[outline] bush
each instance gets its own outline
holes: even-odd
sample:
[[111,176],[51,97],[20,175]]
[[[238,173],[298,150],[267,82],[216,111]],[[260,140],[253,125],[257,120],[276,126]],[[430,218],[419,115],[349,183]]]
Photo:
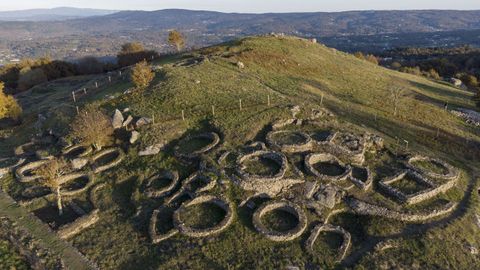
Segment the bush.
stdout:
[[154,72],[152,72],[151,68],[146,61],[143,61],[137,64],[136,64],[132,70],[131,76],[131,80],[136,87],[139,88],[144,88],[148,86],[151,82],[155,76]]
[[6,95],[3,91],[4,85],[1,81],[0,84],[0,119],[7,118],[11,118],[17,120],[20,116],[22,112],[21,108],[13,97],[14,96]]
[[104,70],[104,64],[98,60],[97,59],[97,58],[91,56],[87,56],[79,60],[80,61],[76,64],[78,73],[83,74],[98,74],[103,72]]
[[22,91],[30,89],[32,87],[45,82],[47,81],[47,77],[44,72],[41,68],[36,68],[32,69],[29,67],[27,67],[20,70],[19,78],[18,83],[18,89]]
[[72,136],[77,139],[84,144],[93,145],[98,151],[104,146],[109,144],[112,140],[114,131],[112,126],[111,119],[100,110],[92,106],[89,106],[84,110],[76,117],[71,125]]

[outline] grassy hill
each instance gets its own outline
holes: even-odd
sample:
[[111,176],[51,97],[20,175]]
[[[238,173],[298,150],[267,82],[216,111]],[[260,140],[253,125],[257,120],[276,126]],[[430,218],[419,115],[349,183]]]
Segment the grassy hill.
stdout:
[[[43,126],[68,135],[68,125],[77,112],[74,107],[94,103],[113,115],[114,109],[129,108],[132,115],[155,118],[155,124],[141,129],[141,143],[128,150],[126,160],[116,169],[97,176],[95,182],[107,184],[96,196],[102,217],[100,222],[73,238],[72,244],[103,269],[169,269],[282,268],[291,265],[314,269],[336,267],[332,241],[315,246],[316,254],[308,254],[303,248],[308,232],[298,239],[287,243],[270,242],[254,230],[248,213],[240,209],[233,225],[216,237],[196,239],[178,235],[157,245],[151,244],[148,234],[149,215],[163,202],[148,199],[140,192],[143,179],[160,169],[177,169],[183,179],[196,170],[195,166],[186,165],[174,158],[172,149],[182,137],[202,131],[215,131],[221,135],[221,150],[235,150],[251,141],[264,140],[273,120],[291,118],[291,107],[298,105],[301,109],[300,117],[308,118],[313,110],[325,108],[334,113],[334,118],[321,118],[319,126],[326,129],[349,131],[358,134],[370,132],[385,138],[388,152],[368,157],[368,165],[379,168],[381,162],[392,162],[392,156],[414,153],[441,158],[462,170],[462,176],[458,186],[435,199],[407,209],[412,211],[428,209],[443,201],[460,202],[460,207],[448,216],[421,224],[412,224],[380,218],[343,214],[335,216],[331,222],[344,228],[352,234],[352,248],[342,265],[358,269],[385,268],[464,268],[479,264],[479,259],[465,250],[465,243],[480,244],[474,213],[480,210],[476,193],[479,153],[480,129],[469,126],[443,108],[445,103],[450,107],[474,108],[470,92],[454,88],[447,84],[385,69],[336,50],[295,37],[251,37],[167,58],[155,63],[156,77],[150,88],[123,93],[133,85],[116,75],[112,83],[106,84],[107,75],[70,78],[39,86],[19,96],[25,112],[24,123],[11,131],[2,131],[7,138],[0,141],[0,156],[11,155],[13,147],[29,140],[34,132],[38,114],[49,115]],[[349,194],[395,209],[402,207],[383,196],[375,188],[369,191],[350,190]],[[156,143],[167,143],[166,150],[153,157],[139,157],[137,151]],[[250,194],[230,184],[225,194],[237,205]],[[3,188],[14,197],[20,188],[11,175],[2,180]],[[375,243],[391,238],[398,243],[398,247],[379,252],[373,250]],[[397,87],[404,89],[398,105],[398,115],[394,117],[391,90]],[[74,105],[71,99],[71,91],[85,87],[92,89]],[[322,219],[309,212],[310,221],[317,222]],[[105,82],[98,90],[91,86],[97,81]],[[219,152],[213,152],[205,158],[213,160]],[[375,174],[377,182],[383,175],[379,169]],[[242,62],[245,68],[239,68],[237,62]],[[205,218],[215,214],[205,212]]]

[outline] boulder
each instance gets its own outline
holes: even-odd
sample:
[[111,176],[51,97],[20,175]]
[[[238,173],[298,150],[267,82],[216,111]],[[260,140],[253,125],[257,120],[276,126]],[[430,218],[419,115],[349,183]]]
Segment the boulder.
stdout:
[[143,150],[139,152],[139,156],[147,156],[154,155],[158,154],[161,150],[163,148],[164,144],[157,144],[146,147],[144,150]]
[[124,122],[124,118],[121,112],[117,109],[116,109],[113,117],[112,124],[114,129],[117,129],[122,128],[123,122]]
[[127,127],[133,120],[133,118],[130,114],[125,121],[124,121],[122,125],[124,126],[122,127]]
[[245,67],[244,63],[239,61],[238,63],[237,61],[237,67],[240,69],[244,69]]
[[88,158],[76,158],[71,161],[71,165],[73,169],[77,170],[81,169],[87,165],[89,161]]
[[296,105],[297,106],[293,106],[291,109],[293,119],[294,118],[296,118],[296,117],[301,110],[300,106]]
[[139,139],[140,135],[140,133],[134,130],[134,131],[131,132],[131,134],[129,142],[132,144],[133,144]]
[[152,119],[145,117],[141,117],[141,118],[137,120],[135,125],[137,128],[147,125],[151,124],[153,122]]
[[319,190],[315,193],[313,197],[317,202],[326,207],[330,209],[334,208],[336,204],[340,203],[341,200],[345,194],[345,192],[338,187],[333,185],[327,184],[329,185],[324,185],[320,186]]

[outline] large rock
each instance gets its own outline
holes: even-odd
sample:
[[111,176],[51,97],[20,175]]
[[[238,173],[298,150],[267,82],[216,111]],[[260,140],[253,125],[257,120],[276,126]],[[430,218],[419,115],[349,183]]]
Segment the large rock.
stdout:
[[77,170],[81,169],[87,165],[89,161],[88,158],[76,158],[71,161],[71,165],[73,169]]
[[116,109],[113,117],[112,124],[114,129],[117,129],[122,128],[124,120],[124,118],[121,112],[117,109]]
[[156,145],[149,146],[147,147],[143,150],[139,152],[139,156],[147,156],[154,155],[158,154],[161,150],[163,148],[164,144],[154,144]]
[[336,204],[340,203],[341,200],[345,194],[345,192],[338,187],[333,185],[322,185],[317,192],[313,196],[316,201],[322,205],[330,209],[334,208]]
[[152,119],[145,117],[141,117],[140,119],[136,121],[136,124],[135,124],[137,128],[147,125],[151,124],[153,122]]
[[134,131],[131,132],[130,140],[129,140],[131,144],[133,144],[139,139],[140,135],[140,133],[134,130]]
[[123,127],[128,127],[126,126],[130,125],[133,120],[133,118],[130,114],[125,121],[123,123]]

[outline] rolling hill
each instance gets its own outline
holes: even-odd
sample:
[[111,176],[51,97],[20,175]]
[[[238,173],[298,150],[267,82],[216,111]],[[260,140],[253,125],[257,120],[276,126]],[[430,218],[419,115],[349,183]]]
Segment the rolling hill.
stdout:
[[62,21],[70,19],[82,18],[96,16],[101,16],[111,14],[117,12],[111,10],[89,9],[85,8],[57,7],[59,8],[45,9],[32,9],[26,10],[4,11],[0,11],[0,21]]
[[[74,200],[79,205],[92,205],[100,211],[100,221],[68,239],[79,251],[102,269],[183,269],[266,268],[285,269],[288,265],[308,269],[332,269],[336,266],[366,268],[426,268],[449,267],[463,269],[479,264],[478,256],[472,255],[468,248],[480,244],[479,228],[474,220],[479,209],[477,192],[480,154],[480,131],[443,108],[446,102],[450,108],[474,108],[470,92],[455,88],[448,84],[386,69],[309,40],[290,36],[261,36],[245,38],[206,48],[164,58],[153,63],[156,76],[149,88],[135,90],[127,79],[118,76],[109,84],[106,75],[68,78],[38,86],[17,96],[24,109],[23,125],[2,132],[4,139],[0,140],[0,156],[11,156],[13,147],[29,141],[32,135],[52,128],[54,134],[68,138],[69,125],[77,113],[74,106],[96,106],[111,115],[118,109],[132,116],[153,118],[155,122],[137,129],[141,135],[138,142],[132,145],[122,141],[125,130],[118,131],[116,143],[125,153],[125,159],[113,170],[95,174],[94,183],[97,187],[66,200]],[[283,190],[272,199],[295,202],[305,209],[308,226],[302,236],[286,242],[274,242],[263,236],[252,222],[252,208],[268,199],[256,200],[251,209],[241,203],[255,193],[241,188],[235,177],[236,156],[249,151],[247,145],[256,141],[265,142],[274,122],[296,118],[295,124],[280,129],[319,135],[325,131],[340,131],[360,136],[368,132],[384,139],[385,149],[365,153],[365,167],[370,167],[374,185],[365,191],[346,181],[337,183],[348,195],[332,209],[323,208],[319,212],[307,210],[303,202],[303,183]],[[152,175],[163,170],[179,171],[182,186],[187,185],[186,179],[200,168],[206,168],[215,180],[216,186],[205,193],[226,199],[234,205],[233,221],[227,229],[213,236],[196,238],[177,232],[161,243],[152,243],[149,229],[153,210],[171,206],[166,200],[147,198],[144,187]],[[416,154],[442,159],[457,168],[460,174],[454,187],[418,204],[408,205],[397,202],[382,191],[378,183],[402,170],[403,159]],[[409,221],[355,213],[348,202],[352,198],[404,213],[434,213],[448,205],[452,211],[420,221]],[[314,225],[324,222],[343,227],[351,236],[351,245],[339,262],[336,249],[340,247],[338,235],[322,234],[310,253],[304,246]],[[186,149],[195,149],[198,145],[188,145],[188,137],[203,132],[219,133],[220,145],[192,161],[185,161],[177,157],[177,144]],[[211,206],[185,212],[191,225],[206,226],[218,220],[221,210]],[[287,176],[325,184],[327,180],[314,177],[303,169],[303,154],[286,154],[290,169],[298,165],[304,176],[292,169],[286,172]],[[24,185],[9,174],[1,180],[3,190],[15,199],[21,198]],[[46,196],[29,202],[26,207],[34,212],[53,203],[55,198]],[[288,227],[295,217],[283,215],[268,217],[271,227]],[[163,214],[154,220],[159,227],[157,232],[174,232],[171,218]],[[165,146],[158,155],[140,156],[138,152],[156,143]],[[73,104],[71,97],[72,91],[85,88],[89,90]],[[400,88],[398,114],[394,115],[393,91]],[[233,156],[222,162],[218,157],[229,151]],[[0,213],[8,216],[9,207],[0,207]],[[39,114],[47,117],[37,125]],[[98,89],[94,88],[95,82],[103,82]]]

